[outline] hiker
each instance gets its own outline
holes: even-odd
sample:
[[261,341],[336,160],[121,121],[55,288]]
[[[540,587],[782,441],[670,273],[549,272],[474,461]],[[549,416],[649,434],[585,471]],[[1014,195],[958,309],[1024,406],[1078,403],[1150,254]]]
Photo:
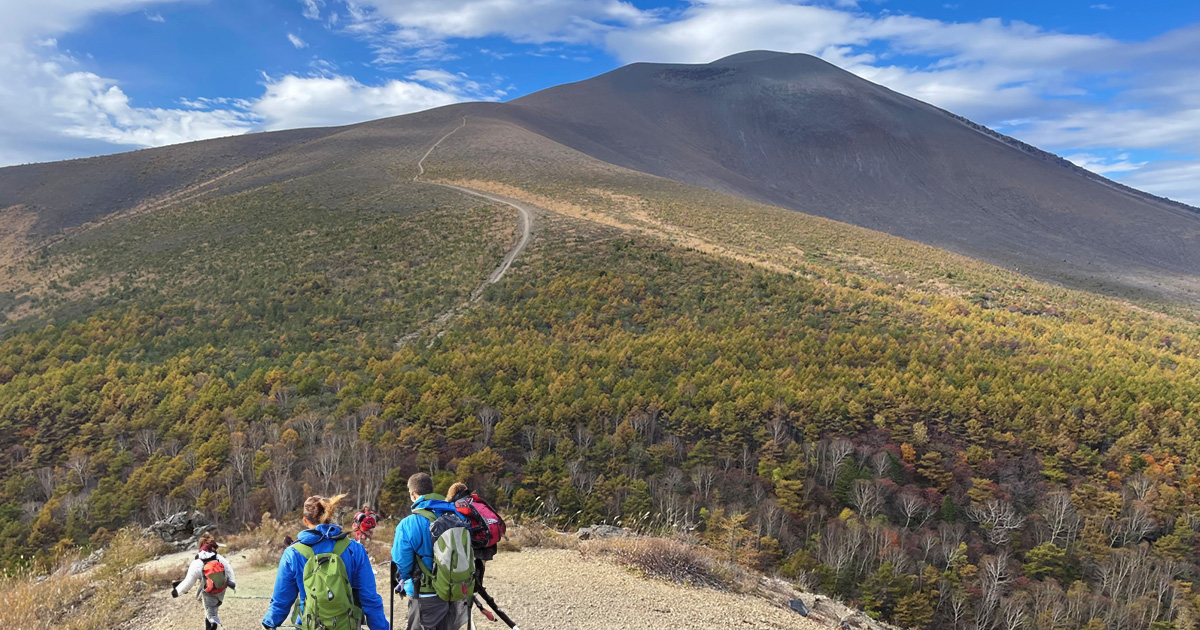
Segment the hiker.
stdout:
[[[433,485],[429,474],[417,473],[407,479],[413,514],[406,517],[397,525],[392,551],[396,583],[395,591],[409,597],[407,630],[456,630],[469,622],[471,597],[473,597],[474,562],[466,523],[444,496],[433,493]],[[469,564],[456,572],[434,559],[434,531],[438,531],[439,543],[453,537],[453,531],[461,532],[456,549]],[[452,529],[442,532],[434,528],[446,529],[449,525]]]
[[[388,630],[389,624],[384,612],[382,599],[376,591],[375,578],[367,552],[361,544],[354,544],[349,535],[332,523],[335,509],[346,495],[330,498],[311,496],[304,502],[302,520],[307,529],[298,534],[296,543],[286,549],[282,556],[269,609],[262,621],[263,628],[274,629],[288,621],[288,615],[294,601],[299,597],[296,624],[299,629],[355,630],[365,623],[372,630]],[[308,593],[316,593],[310,602]]]
[[198,540],[199,551],[192,562],[184,579],[173,583],[171,594],[174,599],[181,594],[186,594],[195,583],[200,585],[197,592],[197,597],[202,600],[205,611],[205,630],[214,630],[220,626],[218,610],[223,601],[226,589],[236,589],[233,569],[224,556],[217,553],[218,544],[212,534],[206,532]]
[[362,508],[354,517],[354,521],[355,529],[354,533],[355,539],[360,541],[370,538],[377,523],[377,514],[371,510],[369,504],[364,504]]
[[[494,558],[498,544],[506,531],[506,525],[503,519],[493,507],[478,495],[471,491],[465,483],[457,482],[450,486],[447,493],[456,510],[467,522],[474,555],[475,575],[475,593],[485,601],[495,614],[511,628],[516,629],[516,624],[501,610],[484,585],[486,562]],[[493,615],[481,604],[476,597],[473,602],[488,619],[494,621]]]

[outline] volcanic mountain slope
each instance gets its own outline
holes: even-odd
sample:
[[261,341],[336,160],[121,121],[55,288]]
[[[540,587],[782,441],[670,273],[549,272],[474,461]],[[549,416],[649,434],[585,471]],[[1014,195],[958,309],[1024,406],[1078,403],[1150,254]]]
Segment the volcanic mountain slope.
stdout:
[[1072,286],[1127,294],[1130,288],[1190,299],[1200,283],[1200,214],[1193,208],[1134,191],[934,107],[880,87],[811,56],[752,51],[703,65],[634,64],[586,81],[552,88],[505,104],[466,104],[348,127],[252,135],[84,160],[0,169],[0,208],[26,239],[36,240],[113,214],[237,191],[277,182],[326,182],[308,188],[313,196],[335,204],[345,195],[393,185],[436,137],[467,115],[481,122],[474,129],[503,129],[483,121],[502,121],[534,133],[546,141],[527,143],[519,154],[501,139],[474,135],[474,144],[459,143],[460,152],[475,150],[476,171],[539,163],[543,170],[522,175],[529,180],[568,176],[588,162],[575,155],[568,165],[540,158],[566,147],[603,162],[763,203],[876,229]]
[[502,113],[530,130],[607,162],[758,201],[876,229],[1052,279],[1078,284],[1082,278],[1104,276],[1115,284],[1157,282],[1162,275],[1194,276],[1200,269],[1200,215],[1192,208],[1128,189],[1026,145],[991,132],[944,111],[869,82],[811,56],[754,51],[703,65],[634,64],[583,82],[556,87],[513,101]]

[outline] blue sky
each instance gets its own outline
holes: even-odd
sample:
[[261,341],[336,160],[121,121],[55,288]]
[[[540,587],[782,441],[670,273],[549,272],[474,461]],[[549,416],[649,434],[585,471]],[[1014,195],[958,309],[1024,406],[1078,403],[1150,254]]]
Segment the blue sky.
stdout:
[[560,83],[583,79],[633,61],[704,62],[750,48],[815,53],[860,75],[1058,153],[1090,169],[1149,191],[1200,205],[1200,3],[1193,0],[1094,1],[842,0],[353,0],[0,0],[0,165],[76,157],[261,130],[349,123],[467,100],[505,100]]

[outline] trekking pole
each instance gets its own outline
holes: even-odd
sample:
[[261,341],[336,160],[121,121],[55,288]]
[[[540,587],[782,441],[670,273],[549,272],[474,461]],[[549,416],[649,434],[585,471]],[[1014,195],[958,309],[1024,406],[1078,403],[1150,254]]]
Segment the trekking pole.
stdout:
[[389,630],[394,630],[394,617],[395,589],[398,584],[397,575],[397,567],[395,561],[389,563],[390,573],[390,579],[391,587],[390,591]]
[[476,591],[503,622],[513,630],[519,630],[517,624],[508,617],[497,605],[494,599],[490,596],[482,585],[476,585]]
[[494,622],[496,619],[492,612],[483,606],[482,602],[479,601],[478,597],[473,597],[472,602],[489,621]]

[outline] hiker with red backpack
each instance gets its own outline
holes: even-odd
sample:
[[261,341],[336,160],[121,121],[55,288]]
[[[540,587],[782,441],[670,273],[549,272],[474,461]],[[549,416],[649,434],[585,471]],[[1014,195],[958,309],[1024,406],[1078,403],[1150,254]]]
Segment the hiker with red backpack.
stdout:
[[373,530],[377,525],[377,515],[371,509],[369,505],[363,505],[362,509],[355,515],[353,520],[355,528],[354,535],[355,539],[360,542],[371,537]]
[[[502,621],[514,630],[519,630],[516,625],[498,606],[484,586],[485,562],[494,558],[499,541],[506,534],[506,523],[494,508],[478,495],[472,492],[465,483],[457,482],[450,486],[447,493],[457,512],[467,521],[474,553],[475,575],[475,591],[488,605]],[[476,606],[489,620],[494,621],[493,615],[473,596],[472,601]]]
[[[332,521],[337,506],[345,496],[332,497],[310,496],[304,503],[302,520],[307,529],[299,533],[295,543],[285,550],[281,559],[269,608],[262,621],[262,627],[268,630],[287,625],[302,630],[356,630],[365,624],[371,630],[388,630],[389,624],[384,611],[382,599],[376,589],[375,576],[365,547],[356,543]],[[299,601],[295,621],[289,622],[289,613],[298,597]]]
[[186,594],[193,585],[199,584],[197,597],[202,600],[205,611],[205,630],[216,630],[221,624],[218,614],[218,610],[222,603],[227,589],[236,589],[233,569],[225,557],[217,553],[218,545],[214,537],[206,532],[198,539],[199,550],[192,562],[184,579],[173,583],[171,594],[174,599],[181,594]]
[[407,630],[458,630],[470,620],[470,602],[474,595],[474,556],[467,522],[443,496],[433,492],[433,484],[429,474],[417,473],[408,478],[412,514],[406,517],[397,525],[392,551],[394,593],[408,596]]

